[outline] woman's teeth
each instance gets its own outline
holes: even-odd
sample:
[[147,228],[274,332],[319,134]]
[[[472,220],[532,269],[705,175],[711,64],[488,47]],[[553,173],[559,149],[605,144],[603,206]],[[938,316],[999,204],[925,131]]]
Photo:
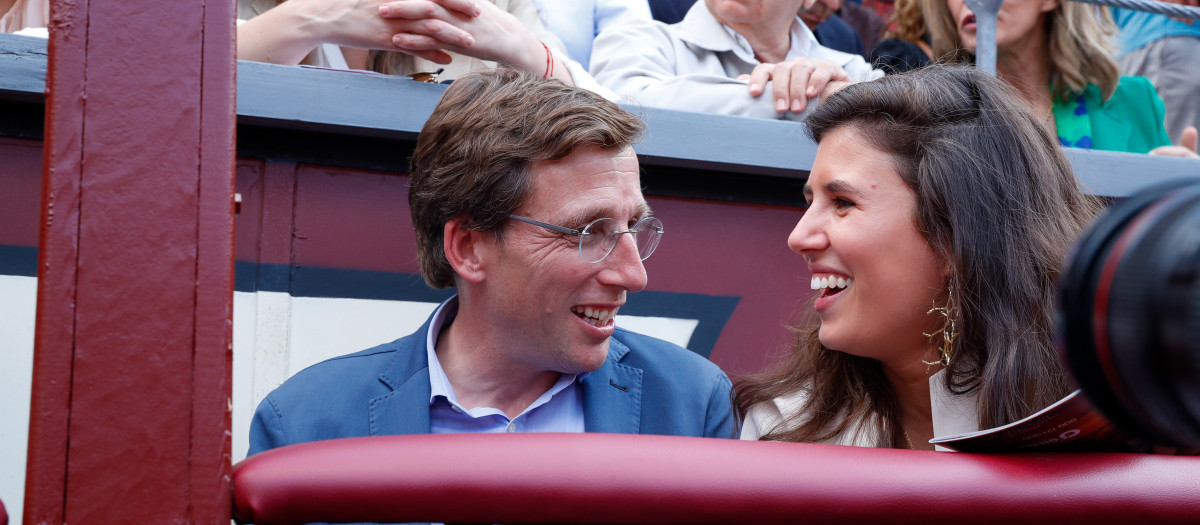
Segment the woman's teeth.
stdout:
[[617,309],[605,309],[589,307],[584,307],[576,306],[571,309],[573,313],[579,316],[591,324],[598,327],[603,327],[608,325],[611,319],[615,316]]
[[845,288],[852,283],[852,279],[841,277],[823,277],[813,276],[811,280],[810,286],[812,290],[818,290],[830,288],[839,289]]

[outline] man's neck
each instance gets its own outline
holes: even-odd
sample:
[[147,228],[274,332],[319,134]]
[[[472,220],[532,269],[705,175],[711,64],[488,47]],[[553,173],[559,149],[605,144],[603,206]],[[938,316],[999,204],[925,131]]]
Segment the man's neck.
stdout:
[[511,359],[512,353],[495,342],[487,335],[496,332],[487,328],[487,324],[461,305],[458,314],[453,323],[443,329],[436,342],[437,357],[460,405],[469,410],[478,407],[489,407],[501,410],[511,419],[520,414],[558,381],[560,373],[547,370],[534,370]]
[[729,24],[729,27],[739,34],[746,38],[754,52],[756,58],[763,63],[777,63],[785,60],[790,49],[791,43],[791,27],[796,18],[792,18],[784,20],[772,20],[760,25]]

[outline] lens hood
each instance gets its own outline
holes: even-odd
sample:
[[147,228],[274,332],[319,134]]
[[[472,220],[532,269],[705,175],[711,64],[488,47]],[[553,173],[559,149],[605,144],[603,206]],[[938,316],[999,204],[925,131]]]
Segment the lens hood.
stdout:
[[1200,282],[1200,179],[1185,179],[1156,185],[1114,205],[1089,228],[1075,246],[1064,265],[1058,292],[1058,348],[1068,368],[1086,395],[1115,425],[1158,444],[1200,449]]

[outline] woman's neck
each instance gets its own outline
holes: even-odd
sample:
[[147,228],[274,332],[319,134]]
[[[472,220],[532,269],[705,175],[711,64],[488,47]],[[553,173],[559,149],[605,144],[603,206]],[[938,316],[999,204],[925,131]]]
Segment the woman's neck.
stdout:
[[929,379],[930,367],[918,358],[901,363],[883,364],[884,372],[890,383],[900,409],[902,428],[910,446],[919,450],[934,450],[927,442],[934,437]]
[[997,71],[1000,77],[1017,91],[1036,115],[1049,115],[1052,107],[1050,84],[1054,68],[1048,50],[1048,38],[1042,23],[1031,32],[1031,36],[997,51]]
[[777,63],[785,60],[790,49],[791,41],[791,28],[796,18],[778,20],[770,20],[761,24],[726,24],[736,32],[746,38],[754,52],[757,59],[763,63]]

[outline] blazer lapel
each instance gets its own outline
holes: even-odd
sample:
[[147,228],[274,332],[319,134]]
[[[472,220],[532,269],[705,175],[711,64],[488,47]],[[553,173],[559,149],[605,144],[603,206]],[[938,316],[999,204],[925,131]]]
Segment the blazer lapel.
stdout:
[[428,320],[423,327],[405,341],[410,343],[397,350],[395,358],[385,371],[380,375],[379,380],[392,388],[391,393],[369,400],[370,436],[428,434],[430,430],[430,408],[429,401],[431,390],[429,379],[426,340],[430,322]]
[[1093,141],[1092,150],[1109,150],[1124,151],[1128,149],[1132,126],[1122,114],[1119,109],[1119,104],[1113,104],[1113,100],[1109,100],[1107,104],[1101,104],[1101,94],[1099,89],[1094,86],[1089,85],[1085,91],[1085,99],[1091,113],[1091,120]]
[[597,370],[588,375],[581,383],[583,390],[583,407],[585,422],[585,432],[595,432],[638,434],[640,429],[642,385],[643,370],[625,365],[620,362],[630,349],[614,338],[610,338],[609,354],[604,364]]

